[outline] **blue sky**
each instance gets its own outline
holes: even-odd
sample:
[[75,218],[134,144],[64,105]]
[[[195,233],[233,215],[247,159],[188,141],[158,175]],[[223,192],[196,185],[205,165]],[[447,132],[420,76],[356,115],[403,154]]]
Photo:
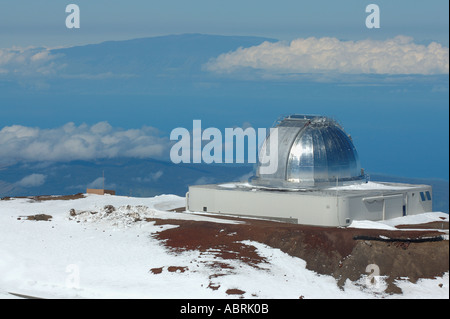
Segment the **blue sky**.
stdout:
[[[418,42],[437,41],[448,46],[448,18],[449,2],[444,0],[422,1],[401,0],[391,1],[386,0],[374,1],[349,0],[343,1],[295,1],[291,0],[271,1],[266,0],[224,1],[198,0],[188,1],[180,0],[158,1],[136,0],[127,2],[116,0],[84,0],[66,1],[42,0],[38,1],[22,0],[2,0],[0,4],[0,47],[23,46],[33,45],[38,46],[66,46],[101,42],[107,40],[117,40],[160,35],[187,33],[200,33],[230,35],[254,35],[289,40],[299,37],[318,36],[331,36],[343,39],[357,40],[370,37],[385,39],[399,34],[411,36]],[[65,28],[65,6],[71,2],[79,5],[81,12],[81,28],[77,30],[69,30]],[[381,28],[376,30],[365,28],[365,7],[371,3],[375,3],[380,7],[381,17]]]
[[[9,127],[3,132],[18,143],[3,148],[3,156],[30,158],[34,144],[24,144],[23,136],[45,137],[51,151],[58,145],[61,155],[66,144],[74,142],[69,135],[59,134],[66,131],[88,134],[101,123],[106,130],[97,134],[94,141],[101,140],[102,135],[137,129],[146,140],[166,144],[167,140],[154,135],[153,127],[167,135],[171,129],[180,126],[189,128],[193,119],[202,119],[205,126],[228,127],[249,123],[255,127],[268,127],[281,115],[292,113],[322,114],[335,117],[353,136],[365,168],[372,172],[415,177],[436,177],[448,179],[448,105],[449,101],[448,74],[449,2],[444,0],[422,1],[365,1],[357,0],[335,1],[234,1],[184,1],[180,0],[158,1],[75,0],[66,2],[50,0],[1,0],[0,8],[0,128]],[[176,74],[178,60],[157,60],[171,65],[170,69],[158,69],[155,77],[147,77],[144,73],[155,68],[130,68],[146,61],[146,56],[133,52],[106,64],[98,50],[78,55],[76,49],[67,60],[58,60],[53,51],[28,47],[57,48],[120,40],[186,33],[267,37],[284,41],[281,45],[257,45],[251,50],[235,50],[217,53],[217,48],[188,47],[192,55],[184,57],[189,61],[214,50],[213,60],[191,73]],[[81,12],[81,29],[67,29],[65,6],[70,3],[79,5]],[[381,29],[367,29],[365,8],[370,2],[380,6]],[[384,58],[382,65],[373,64],[368,71],[364,68],[371,63],[372,55],[358,65],[357,58],[376,53],[379,48]],[[295,55],[296,46],[319,47],[319,52],[311,49],[306,56],[312,61],[305,66],[305,56]],[[320,46],[333,45],[335,54],[324,56],[319,60]],[[87,160],[99,152],[90,144],[93,151],[86,153]],[[304,43],[310,37],[331,39]],[[288,63],[272,63],[280,57],[279,51]],[[123,142],[117,149],[126,150],[130,142]],[[95,62],[88,62],[90,54],[97,55]],[[164,57],[167,52],[161,51],[154,58]],[[145,148],[135,154],[149,154]],[[147,43],[138,48],[153,48]],[[397,54],[410,50],[412,55]],[[37,154],[46,154],[41,148]]]

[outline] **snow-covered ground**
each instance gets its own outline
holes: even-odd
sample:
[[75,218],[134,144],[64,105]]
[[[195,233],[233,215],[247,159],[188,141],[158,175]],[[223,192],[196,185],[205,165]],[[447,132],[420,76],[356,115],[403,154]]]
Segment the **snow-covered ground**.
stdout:
[[[85,199],[65,200],[35,201],[28,199],[15,199],[0,201],[0,298],[19,298],[11,293],[47,298],[183,298],[189,299],[206,298],[237,298],[242,295],[227,295],[227,289],[238,289],[244,291],[244,298],[348,298],[449,298],[449,277],[447,272],[442,278],[419,280],[415,285],[406,280],[399,281],[398,285],[403,291],[403,295],[388,295],[383,292],[383,277],[374,284],[363,278],[358,283],[347,282],[343,290],[337,287],[334,277],[318,274],[305,268],[305,261],[288,255],[278,250],[256,242],[246,241],[245,245],[253,245],[267,261],[256,268],[238,260],[226,260],[234,269],[222,269],[220,275],[211,277],[212,271],[205,260],[218,261],[217,256],[194,251],[178,253],[171,252],[159,241],[151,235],[175,225],[157,225],[153,222],[144,221],[144,218],[201,220],[223,223],[237,223],[237,221],[219,219],[207,214],[198,215],[171,212],[167,210],[185,206],[184,198],[171,195],[164,195],[151,198],[136,198],[116,196],[86,195]],[[351,227],[392,227],[396,224],[404,224],[403,220],[382,223],[364,222],[354,223]],[[411,218],[408,223],[438,220],[447,214],[431,213]],[[30,221],[23,216],[45,214],[53,216],[50,221]],[[185,271],[168,272],[169,266],[184,267]],[[162,272],[158,274],[151,272],[152,268],[162,268]],[[112,212],[106,205],[113,205],[116,209]],[[220,287],[214,291],[209,285]]]
[[[445,213],[437,212],[433,212],[431,213],[426,213],[415,215],[400,217],[382,221],[370,221],[366,220],[358,221],[353,221],[349,227],[354,228],[377,229],[396,230],[400,230],[394,226],[405,225],[410,225],[407,230],[414,229],[414,225],[431,223],[432,222],[436,222],[449,221],[449,215]],[[448,234],[448,230],[442,230],[442,232]]]

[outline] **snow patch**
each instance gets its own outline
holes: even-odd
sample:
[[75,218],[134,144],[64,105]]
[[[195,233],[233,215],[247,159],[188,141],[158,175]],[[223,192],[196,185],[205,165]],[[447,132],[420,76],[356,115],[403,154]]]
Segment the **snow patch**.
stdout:
[[328,190],[338,190],[336,191],[343,190],[402,190],[412,188],[411,186],[398,184],[381,183],[373,182],[369,181],[369,182],[358,184],[347,185],[332,187],[328,188]]

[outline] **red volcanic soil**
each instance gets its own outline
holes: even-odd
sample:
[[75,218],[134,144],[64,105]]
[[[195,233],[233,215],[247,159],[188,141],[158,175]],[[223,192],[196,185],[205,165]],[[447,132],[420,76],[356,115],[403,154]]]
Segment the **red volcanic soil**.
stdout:
[[[442,238],[443,233],[436,230],[388,230],[322,227],[291,224],[263,220],[234,218],[244,223],[233,224],[186,220],[172,220],[146,219],[159,225],[168,224],[180,226],[164,230],[154,235],[170,250],[175,251],[197,250],[204,253],[214,253],[220,260],[209,265],[214,268],[233,268],[225,262],[230,259],[242,261],[254,267],[267,261],[258,254],[256,248],[241,242],[247,240],[259,242],[280,250],[292,256],[298,257],[306,261],[307,268],[320,274],[333,275],[341,287],[347,279],[356,281],[363,275],[368,275],[365,268],[372,263],[379,267],[381,276],[387,276],[387,293],[400,293],[401,291],[394,283],[395,279],[402,277],[414,282],[421,278],[433,278],[441,275],[449,270],[449,241]],[[438,229],[448,228],[448,221],[434,225]],[[414,229],[421,228],[413,224]],[[218,289],[213,284],[211,289]],[[408,228],[406,224],[401,228]]]

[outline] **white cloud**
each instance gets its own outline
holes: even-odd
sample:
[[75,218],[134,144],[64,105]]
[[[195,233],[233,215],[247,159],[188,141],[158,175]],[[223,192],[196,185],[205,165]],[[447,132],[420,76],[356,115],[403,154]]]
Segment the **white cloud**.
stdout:
[[103,177],[99,177],[92,182],[88,184],[87,188],[99,189],[103,189],[104,187],[104,179]]
[[163,156],[170,146],[170,142],[167,137],[160,137],[156,129],[149,127],[125,130],[120,128],[115,128],[106,122],[101,122],[91,126],[84,124],[77,126],[73,123],[68,123],[60,128],[47,129],[33,128],[19,125],[7,126],[0,130],[0,158],[4,161],[56,161],[89,160],[103,158],[128,157],[137,158],[157,158]]
[[[96,189],[115,189],[117,185],[114,183],[106,183],[106,176],[105,178],[101,177],[99,177],[87,185],[87,188]],[[82,188],[85,186],[80,185],[78,186],[74,186],[70,188]]]
[[54,74],[57,69],[64,66],[60,65],[56,65],[53,60],[57,57],[51,54],[50,50],[46,48],[35,48],[31,47],[29,48],[10,48],[0,49],[0,74],[4,74],[9,76],[13,75],[24,76],[24,75],[29,76],[37,75],[38,76]]
[[165,173],[161,170],[156,171],[158,172],[151,173],[147,176],[141,177],[141,176],[133,178],[134,181],[139,182],[147,183],[151,182],[155,182],[159,180],[162,176]]
[[199,185],[210,184],[215,182],[215,179],[212,177],[207,177],[203,176],[197,179],[197,180],[193,182],[193,185]]
[[283,42],[271,43],[267,42],[248,48],[240,48],[235,51],[223,54],[207,63],[204,67],[210,71],[218,73],[230,73],[246,69],[261,70],[269,74],[322,73],[365,74],[420,74],[424,75],[449,73],[449,48],[433,42],[426,46],[413,43],[413,39],[405,36],[399,36],[383,41],[370,40],[354,41],[342,41],[335,38],[302,38],[294,40],[289,43]]
[[16,184],[16,185],[24,187],[36,187],[40,186],[44,184],[47,176],[42,174],[32,174],[23,178],[19,181]]

